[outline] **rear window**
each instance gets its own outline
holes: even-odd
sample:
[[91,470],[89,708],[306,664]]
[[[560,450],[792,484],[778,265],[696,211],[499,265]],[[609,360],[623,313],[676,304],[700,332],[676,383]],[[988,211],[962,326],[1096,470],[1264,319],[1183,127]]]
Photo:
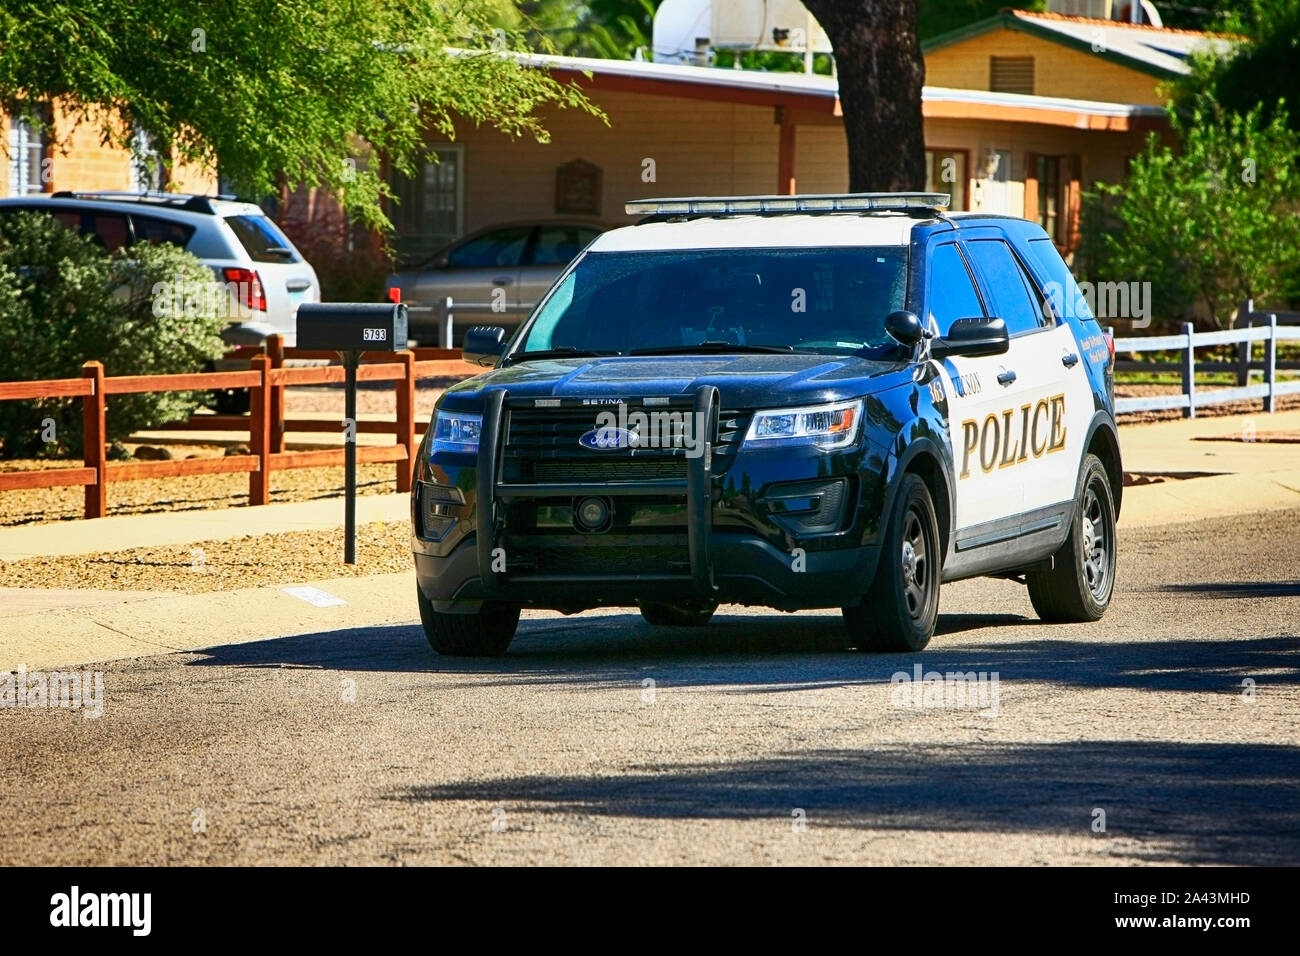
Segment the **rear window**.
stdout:
[[249,256],[254,262],[277,263],[299,262],[301,259],[289,240],[268,217],[255,215],[239,215],[228,217],[224,220],[230,227]]
[[155,217],[132,214],[136,242],[146,242],[152,244],[169,244],[184,248],[189,241],[195,230],[192,226]]

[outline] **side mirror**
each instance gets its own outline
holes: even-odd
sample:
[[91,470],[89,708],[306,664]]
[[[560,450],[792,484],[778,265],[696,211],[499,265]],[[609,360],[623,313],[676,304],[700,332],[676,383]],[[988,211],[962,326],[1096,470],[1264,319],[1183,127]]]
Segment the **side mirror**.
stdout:
[[464,361],[469,363],[487,367],[494,366],[506,349],[505,330],[501,327],[474,326],[467,331],[463,342],[462,355]]
[[948,355],[975,356],[999,354],[1007,352],[1009,348],[1009,337],[1004,319],[995,317],[985,318],[956,319],[952,324],[947,335],[932,341],[930,350],[931,358],[941,358]]
[[886,318],[884,324],[885,331],[892,337],[901,344],[908,347],[914,347],[924,336],[924,330],[921,322],[917,315],[909,311],[901,310],[890,313]]

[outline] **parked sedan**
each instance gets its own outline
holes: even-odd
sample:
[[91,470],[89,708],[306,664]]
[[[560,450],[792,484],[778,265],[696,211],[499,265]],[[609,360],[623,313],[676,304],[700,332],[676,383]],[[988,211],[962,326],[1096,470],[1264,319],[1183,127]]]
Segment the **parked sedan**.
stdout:
[[443,304],[449,296],[453,301],[453,345],[459,346],[467,329],[474,325],[502,326],[511,334],[565,268],[607,226],[595,221],[569,220],[494,225],[458,240],[420,266],[390,275],[386,284],[389,296],[395,288],[409,308],[410,337],[423,345],[445,345]]

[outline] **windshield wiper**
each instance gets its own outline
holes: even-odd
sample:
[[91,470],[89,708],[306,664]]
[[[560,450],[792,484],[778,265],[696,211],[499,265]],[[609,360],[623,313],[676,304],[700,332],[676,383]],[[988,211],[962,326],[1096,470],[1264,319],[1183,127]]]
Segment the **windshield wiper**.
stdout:
[[584,358],[616,356],[623,353],[612,351],[585,350],[570,346],[563,346],[550,349],[520,352],[514,353],[508,357],[508,363],[522,362],[536,359],[559,358]]
[[793,347],[786,345],[756,345],[738,344],[719,341],[705,341],[694,345],[667,346],[629,350],[627,354],[631,356],[642,355],[658,355],[735,352],[740,353],[793,353]]

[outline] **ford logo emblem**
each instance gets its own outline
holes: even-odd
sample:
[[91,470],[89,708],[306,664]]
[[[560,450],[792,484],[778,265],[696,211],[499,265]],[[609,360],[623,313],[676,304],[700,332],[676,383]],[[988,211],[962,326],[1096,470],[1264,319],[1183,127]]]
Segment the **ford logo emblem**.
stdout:
[[614,451],[635,448],[639,443],[639,438],[635,432],[617,427],[601,427],[587,432],[579,438],[579,444],[586,448],[597,451]]

